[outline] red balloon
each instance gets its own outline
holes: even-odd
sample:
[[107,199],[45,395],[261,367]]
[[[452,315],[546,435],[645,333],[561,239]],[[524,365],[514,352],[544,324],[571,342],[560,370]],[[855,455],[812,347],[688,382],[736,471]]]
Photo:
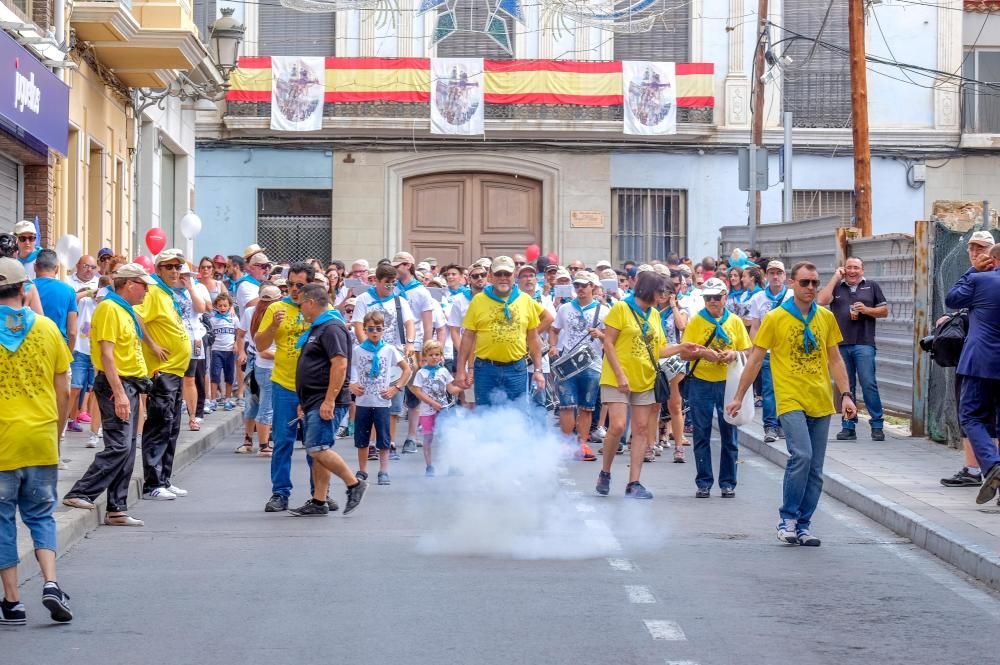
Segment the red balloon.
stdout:
[[134,262],[142,266],[147,272],[152,273],[154,270],[154,266],[152,261],[149,257],[142,255],[135,257]]
[[534,262],[539,257],[541,252],[540,247],[536,244],[532,244],[527,246],[525,250],[525,256],[529,262]]
[[158,228],[152,228],[145,234],[145,240],[147,248],[151,254],[155,255],[161,252],[165,247],[167,240],[166,235],[162,229]]
[[554,252],[549,252],[546,256],[550,263],[551,264],[557,264],[558,266],[559,260],[558,255]]

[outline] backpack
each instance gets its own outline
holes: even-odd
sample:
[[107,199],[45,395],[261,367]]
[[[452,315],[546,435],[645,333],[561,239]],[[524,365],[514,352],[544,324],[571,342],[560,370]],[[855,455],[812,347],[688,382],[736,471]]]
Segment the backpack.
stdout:
[[948,315],[948,318],[935,328],[931,351],[932,358],[940,367],[957,367],[968,332],[969,324],[967,309],[962,309],[955,313]]

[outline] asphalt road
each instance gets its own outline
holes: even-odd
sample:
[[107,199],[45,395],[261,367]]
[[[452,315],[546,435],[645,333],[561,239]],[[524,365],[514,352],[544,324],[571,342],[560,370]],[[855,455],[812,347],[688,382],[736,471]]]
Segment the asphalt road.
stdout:
[[[993,593],[826,496],[813,525],[824,544],[818,549],[781,546],[774,537],[781,471],[747,452],[742,458],[737,499],[694,499],[694,463],[671,464],[666,455],[644,469],[644,482],[657,496],[651,503],[623,500],[626,459],[617,457],[611,498],[593,496],[597,463],[570,462],[557,478],[533,477],[520,466],[512,480],[469,458],[461,476],[424,477],[421,455],[407,455],[393,466],[391,487],[374,486],[354,517],[299,518],[262,512],[269,495],[268,461],[232,453],[236,437],[214,448],[176,480],[191,496],[172,502],[143,502],[131,512],[147,521],[144,529],[101,527],[59,560],[60,579],[77,617],[68,625],[52,625],[40,601],[40,581],[35,577],[22,589],[28,610],[28,627],[0,629],[0,663],[7,665],[105,665],[142,663],[243,665],[376,664],[637,664],[904,663],[908,664],[995,662],[1000,603]],[[296,449],[294,505],[305,500],[307,483],[302,449]]]

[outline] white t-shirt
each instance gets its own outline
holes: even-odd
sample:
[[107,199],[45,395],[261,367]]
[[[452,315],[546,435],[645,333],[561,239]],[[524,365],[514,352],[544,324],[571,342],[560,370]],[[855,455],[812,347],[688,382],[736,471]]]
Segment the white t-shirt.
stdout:
[[448,313],[448,325],[453,328],[457,328],[461,331],[465,315],[469,308],[471,301],[464,293],[460,293],[453,296],[452,300],[451,307]]
[[[449,306],[442,302],[440,306],[436,307],[433,313],[433,329],[436,337],[437,331],[443,328],[448,328],[447,319],[445,313],[445,308]],[[446,359],[454,359],[454,345],[450,334],[445,334],[445,340],[443,354]]]
[[[264,369],[273,369],[274,365],[274,358],[264,358],[259,354],[250,330],[250,325],[257,307],[256,305],[250,307],[241,316],[238,325],[239,329],[243,331],[249,352],[255,356],[254,366]],[[273,342],[269,350],[272,354],[276,352],[276,346]]]
[[81,281],[75,272],[68,275],[63,281],[77,292],[83,289],[91,289],[96,290],[99,283],[99,276],[96,275],[87,281]]
[[[427,368],[423,367],[417,371],[414,381],[414,386],[420,388],[431,399],[444,406],[448,405],[449,399],[447,387],[454,379],[446,367],[440,366],[433,375]],[[429,416],[438,413],[428,404],[421,400],[419,414],[421,416]]]
[[[396,298],[391,298],[383,303],[377,303],[370,293],[366,292],[357,297],[354,311],[352,316],[351,323],[362,323],[365,315],[370,309],[377,309],[382,311],[384,315],[384,327],[383,338],[387,345],[392,345],[403,351],[405,344],[405,331],[397,331]],[[402,298],[398,298],[404,324],[408,321],[414,321],[413,312],[407,300]]]
[[419,285],[405,292],[405,298],[402,294],[403,290],[401,287],[397,287],[397,294],[403,300],[407,301],[413,314],[415,322],[415,348],[420,351],[423,341],[423,329],[422,316],[423,312],[434,311],[439,307],[439,303],[435,300],[426,287]]
[[695,289],[689,294],[680,296],[677,301],[679,306],[687,312],[689,319],[697,315],[701,310],[705,308],[705,302],[700,290]]
[[[749,302],[748,315],[750,319],[756,319],[763,320],[764,316],[772,310],[776,306],[768,296],[770,292],[770,287],[766,287],[763,291],[759,292],[752,297]],[[792,298],[794,295],[792,288],[788,288],[781,301],[782,303],[787,300]]]
[[212,347],[213,351],[234,351],[237,322],[235,315],[231,311],[223,315],[214,310],[209,316],[209,320],[214,337],[214,341]]
[[350,295],[350,290],[344,287],[338,289],[334,297],[333,307],[339,307]]
[[359,345],[354,347],[350,373],[350,383],[361,385],[366,393],[357,397],[355,402],[356,406],[365,407],[387,407],[391,406],[391,400],[382,398],[381,394],[390,388],[390,372],[403,360],[403,356],[397,348],[387,343],[379,351],[378,355],[380,363],[379,371],[375,377],[371,376],[374,354]]
[[[609,311],[605,306],[599,304],[581,313],[572,301],[562,305],[556,313],[553,328],[558,331],[557,347],[561,353],[575,348],[585,337],[589,338],[589,331],[593,326],[596,309],[598,313],[598,321],[597,328],[604,330],[604,321]],[[603,341],[596,339],[590,339],[582,344],[589,344],[595,355],[595,359],[590,368],[600,371],[602,367],[603,357]]]
[[239,283],[236,289],[235,297],[238,307],[241,312],[246,310],[249,302],[258,299],[260,286],[248,280]]
[[89,335],[93,314],[97,304],[96,300],[91,297],[87,297],[78,300],[77,334],[74,351],[89,355],[92,353],[91,348],[91,343]]

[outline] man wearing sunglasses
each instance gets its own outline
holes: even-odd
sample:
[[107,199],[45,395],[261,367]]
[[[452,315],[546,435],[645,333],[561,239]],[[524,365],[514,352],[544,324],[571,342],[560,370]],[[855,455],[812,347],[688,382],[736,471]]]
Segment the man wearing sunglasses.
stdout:
[[[749,316],[751,320],[750,337],[754,339],[766,315],[793,297],[793,291],[785,284],[786,280],[785,266],[781,261],[773,260],[767,263],[766,271],[767,287],[753,296],[748,303]],[[761,371],[763,406],[764,442],[772,442],[785,437],[777,415],[774,383],[772,377],[769,355],[765,355]]]
[[14,234],[17,240],[17,245],[18,249],[16,257],[24,267],[29,279],[35,278],[35,268],[34,263],[41,248],[36,246],[37,236],[34,223],[30,221],[24,220],[16,224],[14,228]]
[[778,540],[789,544],[816,547],[821,540],[810,533],[811,521],[822,491],[824,462],[831,416],[835,413],[831,377],[840,394],[843,418],[849,420],[856,415],[857,410],[850,392],[846,368],[837,346],[843,339],[834,314],[816,304],[816,298],[820,285],[819,275],[813,263],[799,262],[791,271],[793,297],[772,310],[764,320],[756,334],[753,348],[733,399],[725,408],[730,415],[738,414],[744,396],[764,363],[766,354],[770,349],[778,414],[785,433],[789,457],[784,474],[782,506],[779,510]]
[[[461,287],[461,269],[456,265],[446,267],[444,271],[452,298],[447,315],[447,322],[455,353],[453,364],[448,371],[456,372],[463,332],[462,323],[473,298],[483,290],[488,284],[488,269],[478,264],[474,264],[467,270],[468,288]],[[470,407],[475,404],[474,390],[467,389],[462,397],[463,403]]]
[[114,255],[114,251],[110,248],[105,247],[100,249],[97,256],[98,274],[102,276],[107,274],[111,261]]
[[231,287],[240,313],[256,303],[259,297],[260,281],[247,273],[248,267],[245,259],[237,255],[229,255],[227,266],[227,275],[231,283]]

